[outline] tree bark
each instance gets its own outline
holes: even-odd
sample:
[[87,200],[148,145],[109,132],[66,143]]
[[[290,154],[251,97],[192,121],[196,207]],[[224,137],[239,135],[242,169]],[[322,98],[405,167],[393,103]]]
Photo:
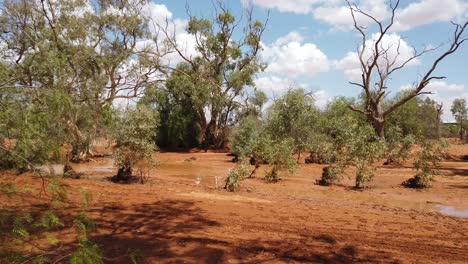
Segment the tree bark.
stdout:
[[381,122],[376,121],[378,122],[373,122],[373,126],[376,133],[379,138],[384,139],[385,137],[385,122],[379,121]]
[[130,165],[126,165],[118,169],[117,175],[113,177],[113,181],[116,182],[130,182],[132,179],[133,178],[132,169]]
[[464,132],[463,123],[463,119],[460,123],[460,140],[464,141],[462,140],[464,140]]

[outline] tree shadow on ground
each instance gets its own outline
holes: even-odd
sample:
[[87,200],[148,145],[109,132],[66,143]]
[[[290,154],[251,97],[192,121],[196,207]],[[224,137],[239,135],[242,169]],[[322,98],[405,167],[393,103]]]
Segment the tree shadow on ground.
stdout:
[[448,186],[450,186],[450,187],[462,189],[468,189],[468,184],[453,184]]
[[447,168],[443,168],[441,169],[442,175],[447,176],[468,176],[468,169],[463,169]]
[[156,262],[164,260],[173,262],[184,259],[198,259],[202,262],[209,263],[217,263],[223,255],[223,250],[207,248],[203,251],[187,252],[192,244],[202,244],[206,245],[223,243],[203,236],[190,236],[189,234],[202,233],[205,228],[220,225],[202,216],[202,210],[196,207],[193,202],[178,200],[162,200],[151,204],[147,203],[134,205],[128,207],[115,203],[106,205],[102,208],[96,208],[90,213],[100,215],[95,218],[99,229],[97,235],[93,236],[93,240],[98,243],[103,250],[105,256],[110,259],[109,263],[129,263],[132,252],[140,251],[150,262]]
[[273,262],[290,263],[400,263],[400,261],[394,258],[389,254],[382,251],[374,252],[370,255],[361,252],[354,246],[340,243],[329,235],[318,235],[314,236],[304,236],[303,238],[293,241],[284,240],[262,241],[255,240],[246,242],[235,250],[240,253],[236,255],[238,261],[242,263],[269,263]]
[[[276,261],[288,263],[351,263],[355,262],[376,263],[399,263],[392,256],[381,252],[372,252],[371,256],[361,252],[354,246],[338,242],[333,236],[325,234],[313,235],[308,233],[302,234],[300,239],[271,240],[267,239],[250,239],[238,238],[236,232],[230,233],[229,227],[206,217],[203,210],[197,208],[194,202],[179,200],[164,200],[149,204],[142,204],[129,208],[116,203],[107,205],[102,208],[96,208],[94,212],[98,214],[97,221],[100,230],[93,240],[99,244],[103,251],[108,263],[130,263],[129,252],[139,250],[145,257],[145,263],[258,263]],[[245,233],[246,237],[255,237],[255,233],[251,234]]]
[[[240,233],[232,230],[228,223],[221,225],[218,221],[210,220],[205,211],[197,207],[195,202],[182,200],[160,200],[152,203],[130,204],[119,202],[101,204],[90,209],[89,214],[96,222],[98,229],[92,236],[92,240],[97,243],[102,250],[105,257],[105,263],[132,263],[131,256],[143,255],[144,259],[141,263],[279,263],[400,263],[392,255],[384,251],[361,250],[356,246],[340,241],[332,235],[272,226],[267,229],[268,233],[274,233],[285,239],[271,239],[255,232],[244,231]],[[70,215],[64,215],[64,220],[72,221],[72,208],[69,209]],[[63,246],[71,251],[75,246],[74,241]]]

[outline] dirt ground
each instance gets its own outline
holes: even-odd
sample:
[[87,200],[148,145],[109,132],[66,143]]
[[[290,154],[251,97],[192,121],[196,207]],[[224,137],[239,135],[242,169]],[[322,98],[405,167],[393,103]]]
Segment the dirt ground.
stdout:
[[[468,218],[447,215],[442,213],[454,211],[465,213],[468,208],[468,162],[461,161],[460,156],[468,154],[468,145],[451,145],[450,152],[452,158],[442,164],[442,175],[438,176],[433,188],[425,190],[415,190],[402,187],[401,183],[415,174],[409,165],[403,168],[381,166],[369,189],[358,191],[352,189],[352,180],[345,178],[340,186],[322,187],[313,184],[320,177],[322,165],[303,165],[295,175],[285,177],[277,184],[267,184],[262,179],[262,171],[258,172],[255,178],[244,180],[241,191],[232,194],[216,186],[216,176],[220,187],[228,169],[234,166],[228,154],[211,152],[163,153],[156,154],[161,164],[151,175],[149,183],[143,184],[123,185],[109,182],[104,179],[115,174],[111,158],[102,158],[94,162],[75,165],[76,169],[87,174],[85,179],[65,181],[70,187],[72,200],[78,201],[80,187],[88,188],[95,198],[89,214],[97,221],[97,230],[93,237],[103,250],[107,263],[131,263],[127,253],[138,249],[145,257],[145,263],[468,263]],[[23,185],[37,185],[38,179],[33,176],[7,177]],[[61,238],[73,240],[73,231],[71,225],[60,231]],[[439,211],[442,206],[451,206],[448,211]],[[21,207],[28,203],[23,199],[24,205],[15,201],[15,206]]]

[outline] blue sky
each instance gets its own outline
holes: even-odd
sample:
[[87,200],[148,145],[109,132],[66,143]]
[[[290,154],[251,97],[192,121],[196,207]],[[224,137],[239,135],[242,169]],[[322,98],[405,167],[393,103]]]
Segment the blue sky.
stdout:
[[[256,81],[257,87],[265,91],[271,97],[280,96],[290,85],[297,85],[314,92],[318,105],[322,107],[335,96],[355,96],[361,92],[359,88],[349,84],[348,81],[357,79],[359,71],[354,52],[360,44],[360,37],[351,26],[351,18],[349,10],[345,9],[345,2],[340,0],[225,0],[221,1],[238,16],[242,14],[244,6],[252,6],[254,10],[254,17],[264,21],[270,11],[269,21],[262,40],[264,47],[261,58],[270,65],[265,72],[258,75]],[[387,43],[397,43],[401,38],[401,57],[410,56],[413,47],[421,50],[425,47],[434,47],[448,42],[453,34],[453,27],[449,21],[464,22],[468,19],[468,0],[418,0],[414,1],[402,0],[398,9],[394,29],[389,36]],[[451,102],[454,98],[463,97],[468,100],[468,42],[439,66],[436,74],[446,76],[445,80],[434,82],[426,88],[434,93],[431,98],[444,104],[444,121],[452,120],[450,110]],[[183,34],[184,23],[188,17],[186,13],[186,2],[190,6],[191,14],[197,16],[210,17],[214,14],[212,0],[187,1],[183,0],[153,0],[151,15],[156,16],[166,16],[179,25],[177,33],[181,33],[180,38],[187,37]],[[389,83],[389,88],[394,94],[419,80],[421,76],[431,65],[433,60],[448,47],[445,45],[421,58],[398,73]],[[357,0],[358,7],[378,17],[389,18],[388,2],[383,0]],[[375,31],[372,26],[367,30],[370,37]],[[369,22],[357,17],[364,25]]]

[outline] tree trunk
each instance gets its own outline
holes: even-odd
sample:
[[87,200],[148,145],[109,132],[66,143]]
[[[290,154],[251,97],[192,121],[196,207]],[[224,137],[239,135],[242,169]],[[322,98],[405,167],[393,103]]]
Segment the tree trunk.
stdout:
[[355,183],[355,187],[356,189],[360,189],[361,187],[361,181],[357,176]]
[[436,107],[437,114],[436,121],[436,125],[437,139],[440,140],[442,136],[442,122],[441,118],[443,110],[443,104],[437,104]]
[[132,169],[130,165],[125,165],[127,166],[120,167],[118,170],[117,175],[113,177],[113,181],[116,182],[130,182],[133,178]]
[[92,154],[90,148],[91,142],[90,138],[85,136],[80,130],[76,124],[71,120],[67,120],[67,128],[69,132],[73,137],[72,148],[71,152],[70,161],[75,162],[79,162],[86,159],[88,156],[92,156]]
[[463,122],[460,122],[460,140],[462,140],[463,142],[464,137],[464,133]]
[[375,117],[369,117],[370,121],[375,131],[377,136],[382,139],[386,138],[385,137],[385,120],[379,119],[373,118]]
[[366,115],[368,120],[372,125],[375,131],[377,136],[382,139],[386,138],[385,137],[385,122],[386,124],[385,116],[382,104],[380,103],[377,103],[366,106],[368,107],[367,113]]

